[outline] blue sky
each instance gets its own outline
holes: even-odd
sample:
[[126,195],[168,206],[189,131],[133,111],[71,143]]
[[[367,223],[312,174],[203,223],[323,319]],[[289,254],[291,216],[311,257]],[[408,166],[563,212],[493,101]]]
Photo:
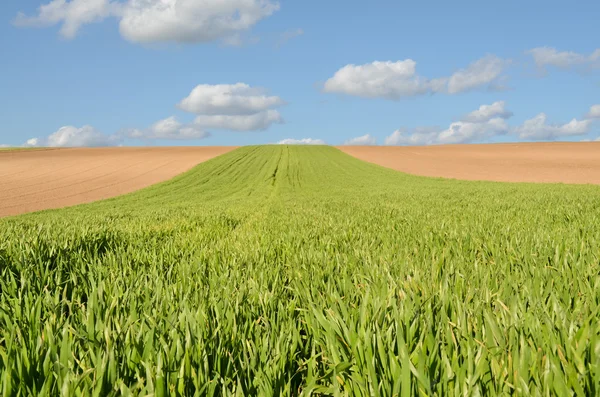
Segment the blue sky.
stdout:
[[549,140],[594,140],[600,135],[600,77],[599,2],[509,1],[492,3],[479,1],[363,2],[355,1],[193,0],[24,0],[0,2],[0,105],[3,117],[0,145],[80,146],[115,145],[246,145],[305,139],[329,143],[425,144]]

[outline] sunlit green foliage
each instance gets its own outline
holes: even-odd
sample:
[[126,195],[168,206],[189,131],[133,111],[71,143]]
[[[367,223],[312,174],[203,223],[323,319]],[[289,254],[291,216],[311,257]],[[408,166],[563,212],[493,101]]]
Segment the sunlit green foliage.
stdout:
[[359,161],[329,147],[262,146],[242,148],[207,162],[170,181],[133,194],[92,204],[0,220],[0,395],[239,395],[349,395],[353,396],[464,395],[600,395],[600,187],[585,186],[514,184],[456,181],[409,176]]

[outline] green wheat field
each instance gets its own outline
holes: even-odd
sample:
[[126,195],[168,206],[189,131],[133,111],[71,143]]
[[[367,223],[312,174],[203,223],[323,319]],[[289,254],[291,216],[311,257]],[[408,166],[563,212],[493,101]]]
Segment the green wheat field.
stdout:
[[251,396],[413,396],[479,395],[588,396],[600,394],[600,186],[471,182],[411,176],[354,159],[332,147],[257,146],[241,148],[207,162],[171,180],[128,195],[87,205],[0,219],[0,395],[5,396],[127,396],[131,395],[186,396],[244,395]]

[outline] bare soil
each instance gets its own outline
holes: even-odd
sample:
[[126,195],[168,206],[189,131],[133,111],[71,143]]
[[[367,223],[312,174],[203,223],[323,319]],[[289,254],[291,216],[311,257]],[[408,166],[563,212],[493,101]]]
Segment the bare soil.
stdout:
[[554,142],[550,143],[517,143],[449,145],[411,147],[389,146],[343,146],[338,149],[359,159],[407,173],[424,176],[450,178],[468,180],[482,180],[512,182],[532,182],[586,184],[600,184],[600,142]]
[[58,208],[100,200],[132,192],[156,183],[167,180],[189,169],[202,162],[235,149],[234,147],[142,147],[140,148],[79,148],[12,151],[0,151],[0,217],[48,209]]

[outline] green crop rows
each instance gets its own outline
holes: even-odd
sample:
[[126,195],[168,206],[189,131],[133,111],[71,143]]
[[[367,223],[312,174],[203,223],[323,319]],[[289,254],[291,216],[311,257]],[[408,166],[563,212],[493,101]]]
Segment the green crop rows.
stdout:
[[0,392],[3,396],[52,395],[262,395],[430,396],[435,395],[600,395],[600,187],[469,182],[409,176],[356,160],[331,147],[260,146],[242,148],[207,162],[174,179],[139,192],[98,203],[0,220]]

